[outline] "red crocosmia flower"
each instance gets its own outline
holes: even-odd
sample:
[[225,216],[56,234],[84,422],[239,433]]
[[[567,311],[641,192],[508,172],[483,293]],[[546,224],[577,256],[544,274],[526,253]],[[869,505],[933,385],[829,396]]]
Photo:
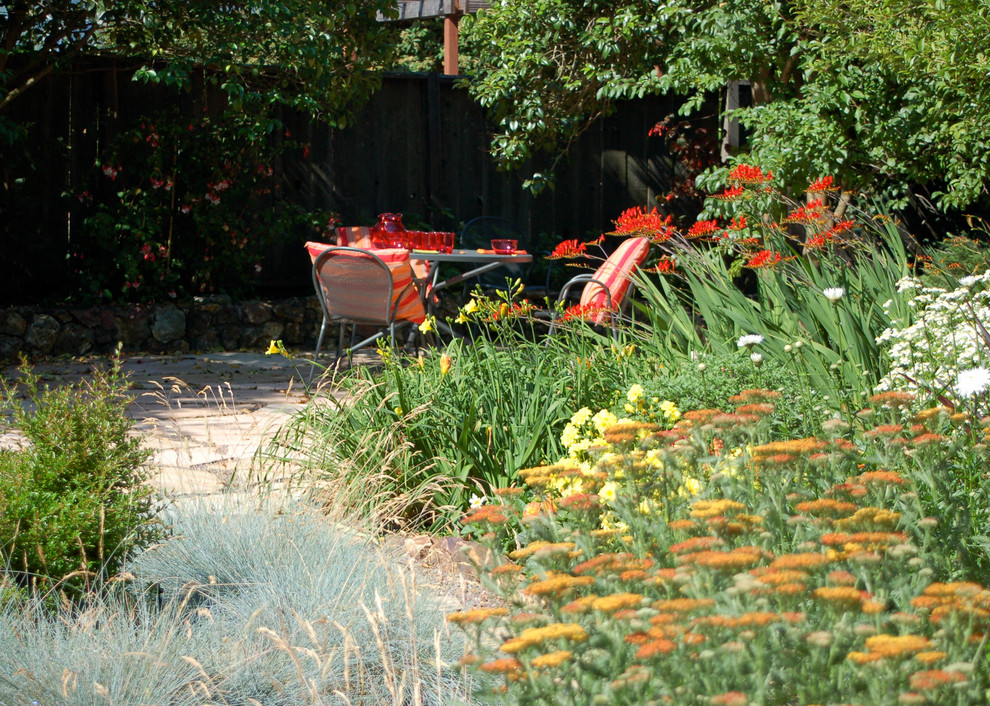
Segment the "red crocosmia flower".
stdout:
[[653,239],[662,238],[655,242],[662,242],[669,239],[672,216],[661,217],[656,208],[649,212],[644,211],[641,207],[633,207],[622,212],[619,217],[614,221],[616,234],[626,235],[646,233],[653,234]]
[[719,228],[716,220],[709,220],[705,221],[699,221],[693,224],[686,234],[686,238],[697,238],[706,236],[716,232]]
[[736,243],[741,246],[748,247],[757,246],[761,245],[762,241],[760,237],[751,237],[738,240]]
[[827,176],[818,179],[807,187],[806,191],[810,193],[817,193],[838,190],[838,186],[834,186],[834,181],[832,176]]
[[739,185],[727,188],[723,193],[714,195],[713,198],[724,200],[733,200],[740,197],[745,194],[745,189]]
[[851,220],[845,220],[837,223],[826,232],[831,236],[835,236],[852,230],[855,225],[855,222]]
[[811,202],[790,212],[787,217],[782,220],[783,223],[788,224],[792,223],[805,224],[817,223],[823,220],[825,207],[824,203],[819,199]]
[[745,229],[747,226],[746,218],[743,214],[734,218],[727,230],[739,231]]
[[805,248],[812,249],[820,249],[825,247],[830,240],[823,235],[815,235],[805,243]]
[[733,169],[728,178],[729,182],[734,182],[740,184],[763,184],[772,180],[772,171],[765,172],[764,174],[760,168],[744,164],[739,164]]
[[659,259],[653,267],[644,269],[645,272],[660,274],[675,274],[676,260],[668,256],[664,256]]
[[600,246],[604,242],[605,238],[604,233],[594,240],[586,242],[585,245],[589,247]]
[[601,305],[587,304],[577,304],[566,309],[561,316],[561,321],[568,321],[576,319],[580,320],[589,319],[593,319],[599,314],[609,310]]
[[550,259],[556,259],[575,258],[584,255],[587,247],[586,244],[581,242],[576,239],[562,241],[547,258]]
[[783,260],[782,256],[778,253],[768,250],[762,250],[750,256],[746,263],[745,267],[752,269],[771,269]]

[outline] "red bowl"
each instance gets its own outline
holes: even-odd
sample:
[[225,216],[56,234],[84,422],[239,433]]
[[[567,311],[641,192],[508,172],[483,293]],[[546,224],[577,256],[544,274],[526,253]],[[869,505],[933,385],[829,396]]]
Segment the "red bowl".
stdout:
[[515,252],[517,248],[518,241],[514,239],[493,239],[491,242],[492,249],[498,254],[511,254]]

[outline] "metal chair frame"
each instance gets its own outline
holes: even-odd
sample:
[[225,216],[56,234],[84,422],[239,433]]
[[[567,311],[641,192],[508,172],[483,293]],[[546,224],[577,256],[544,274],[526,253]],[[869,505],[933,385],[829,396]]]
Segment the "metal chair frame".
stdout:
[[558,306],[551,311],[551,319],[548,335],[553,335],[556,326],[557,312],[560,304],[567,301],[567,297],[572,287],[578,284],[584,284],[586,288],[591,283],[603,289],[606,295],[606,300],[609,304],[609,320],[613,338],[617,340],[619,336],[617,321],[623,311],[629,307],[636,288],[636,281],[635,276],[630,276],[628,287],[618,307],[613,309],[611,305],[612,299],[611,291],[605,283],[597,279],[590,273],[575,275],[564,285],[557,300]]
[[[468,235],[474,227],[489,225],[501,226],[517,240],[520,249],[527,249],[528,245],[526,237],[522,229],[515,223],[507,219],[494,216],[480,216],[472,219],[465,224],[458,237],[458,241],[461,247],[472,249],[490,247],[490,238],[483,238],[479,240],[472,240]],[[528,290],[540,287],[531,284],[528,280],[536,261],[535,257],[534,261],[523,267],[518,276]],[[494,290],[506,290],[506,285],[504,279],[499,282],[495,282],[489,278],[484,278],[476,283]],[[548,268],[546,280],[542,288],[544,293],[549,293],[551,272]],[[461,297],[466,300],[468,292],[466,285]],[[548,252],[534,254],[548,255]]]
[[[337,352],[334,361],[335,366],[342,356],[346,324],[382,326],[384,329],[356,344],[354,343],[355,333],[352,327],[351,344],[346,350],[348,355],[387,335],[393,348],[397,329],[403,326],[412,325],[412,321],[396,321],[395,316],[400,302],[410,287],[415,287],[414,282],[407,285],[393,301],[393,280],[392,273],[387,264],[379,257],[370,251],[348,246],[330,246],[315,258],[312,268],[313,285],[323,312],[323,319],[314,355],[314,364],[308,382],[312,380],[328,324],[340,323]],[[371,315],[367,317],[333,315],[328,301],[330,297],[329,286],[325,291],[323,281],[320,276],[320,269],[326,261],[334,257],[349,254],[359,256],[377,265],[383,271],[383,283],[387,277],[388,286],[383,298],[386,302],[384,314],[381,318]]]

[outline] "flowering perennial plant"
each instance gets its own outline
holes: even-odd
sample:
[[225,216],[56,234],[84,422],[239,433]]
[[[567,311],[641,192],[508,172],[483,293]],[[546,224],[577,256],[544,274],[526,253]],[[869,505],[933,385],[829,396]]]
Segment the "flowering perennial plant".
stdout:
[[[889,703],[982,704],[990,691],[990,670],[985,656],[990,626],[990,589],[974,581],[948,580],[939,557],[942,518],[929,517],[918,492],[929,449],[918,442],[936,429],[949,432],[943,416],[917,413],[905,446],[879,466],[873,442],[847,427],[848,438],[766,439],[759,414],[772,414],[773,391],[752,390],[736,396],[736,411],[689,410],[666,432],[649,432],[623,447],[581,449],[594,462],[590,471],[558,466],[555,471],[605,479],[599,497],[611,483],[618,489],[609,506],[617,519],[614,527],[601,527],[602,505],[565,497],[523,528],[510,573],[500,567],[482,579],[505,598],[509,613],[479,615],[467,664],[481,662],[483,671],[503,675],[494,689],[505,703],[638,703],[763,704]],[[602,428],[609,417],[583,410],[573,419],[568,439],[576,443],[582,429],[593,427],[602,439],[629,428],[629,421]],[[893,419],[911,415],[912,398],[876,396],[873,414]],[[662,478],[681,471],[702,479],[696,494],[682,495]],[[525,494],[500,497],[499,520],[522,514]],[[643,389],[634,385],[626,395],[633,406],[643,400]],[[529,477],[546,477],[548,469],[533,469]],[[958,438],[964,441],[968,432],[958,426]],[[644,514],[642,498],[653,498]],[[651,453],[663,463],[648,464]],[[715,437],[724,441],[713,454]]]
[[[986,387],[971,384],[979,378],[966,371],[985,368],[990,358],[990,350],[981,329],[990,322],[990,270],[981,274],[962,278],[957,288],[951,290],[923,285],[917,278],[905,278],[898,283],[900,291],[905,293],[910,308],[907,316],[897,319],[876,338],[890,359],[890,369],[877,386],[877,390],[929,391],[930,396],[943,393],[965,398]],[[894,301],[887,301],[885,308],[893,307]]]
[[620,235],[640,235],[645,236],[658,243],[668,240],[673,232],[671,214],[664,217],[659,214],[656,207],[648,213],[643,208],[636,206],[622,212],[614,222],[615,228],[614,233]]

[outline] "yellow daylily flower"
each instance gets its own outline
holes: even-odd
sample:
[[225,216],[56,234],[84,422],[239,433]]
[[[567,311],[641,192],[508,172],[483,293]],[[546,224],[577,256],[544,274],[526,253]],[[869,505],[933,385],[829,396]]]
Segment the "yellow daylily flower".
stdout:
[[418,328],[420,332],[424,334],[432,332],[436,330],[435,324],[436,324],[435,318],[431,315],[427,315],[424,321],[420,324]]
[[288,353],[284,347],[281,340],[271,340],[269,348],[265,352],[266,355],[280,354],[286,357],[290,357]]

